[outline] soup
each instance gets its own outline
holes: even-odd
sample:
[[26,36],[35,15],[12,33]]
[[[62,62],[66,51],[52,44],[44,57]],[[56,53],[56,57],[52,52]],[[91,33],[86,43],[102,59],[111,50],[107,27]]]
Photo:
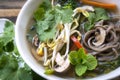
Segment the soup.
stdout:
[[114,15],[114,16],[111,14],[114,8],[115,10],[116,6],[115,4],[106,5],[110,7],[101,6],[97,5],[97,7],[95,6],[83,4],[87,2],[80,3],[82,2],[76,0],[75,1],[69,0],[59,0],[53,1],[45,0],[38,8],[34,13],[34,21],[33,26],[29,29],[28,34],[28,39],[29,41],[32,45],[33,54],[38,61],[45,67],[45,74],[53,74],[67,76],[71,76],[85,78],[94,77],[98,75],[107,73],[115,69],[119,66],[120,62],[119,52],[120,48],[120,24],[119,15]]

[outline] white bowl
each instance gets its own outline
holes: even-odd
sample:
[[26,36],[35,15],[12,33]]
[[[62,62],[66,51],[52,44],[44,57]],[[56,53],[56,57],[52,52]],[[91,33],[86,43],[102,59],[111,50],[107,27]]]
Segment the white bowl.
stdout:
[[[38,63],[31,53],[31,51],[29,47],[28,46],[26,36],[26,30],[32,17],[33,13],[37,8],[41,2],[43,0],[28,0],[25,4],[20,12],[20,14],[19,14],[16,22],[15,31],[15,37],[17,46],[20,53],[20,54],[24,60],[28,65],[33,70],[38,74],[43,77],[50,80],[62,80],[66,79],[71,80],[75,79],[71,77],[64,77],[66,78],[56,76],[54,75],[46,75],[44,74],[44,70],[43,66]],[[100,79],[104,80],[109,79],[116,77],[120,75],[120,67],[115,70],[107,74],[98,76],[98,77],[93,78],[90,80],[102,80]],[[118,0],[109,0],[116,3],[116,1],[119,6],[120,1]]]

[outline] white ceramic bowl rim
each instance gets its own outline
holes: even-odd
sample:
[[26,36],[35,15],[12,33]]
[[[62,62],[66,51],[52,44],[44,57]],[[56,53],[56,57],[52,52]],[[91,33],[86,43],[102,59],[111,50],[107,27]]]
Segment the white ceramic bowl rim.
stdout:
[[[61,80],[66,79],[71,80],[71,79],[73,80],[74,78],[66,78],[58,77],[54,75],[50,75],[50,76],[44,74],[44,68],[38,64],[38,63],[32,55],[29,48],[28,47],[26,37],[26,26],[28,25],[29,21],[31,18],[34,11],[39,5],[42,0],[28,0],[25,4],[20,12],[20,14],[19,14],[16,22],[15,31],[15,38],[18,50],[19,50],[20,54],[24,60],[32,70],[33,70],[38,74],[43,77],[50,80]],[[90,79],[93,80],[99,80],[104,79],[102,80],[110,79],[116,77],[120,75],[120,67],[111,72],[105,75],[101,75],[97,77]]]

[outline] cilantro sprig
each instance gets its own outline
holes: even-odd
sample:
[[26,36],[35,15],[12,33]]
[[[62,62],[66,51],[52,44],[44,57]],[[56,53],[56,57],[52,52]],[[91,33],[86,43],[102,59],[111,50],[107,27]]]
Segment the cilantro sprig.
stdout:
[[77,51],[71,51],[69,54],[69,59],[71,64],[75,66],[75,71],[78,76],[82,76],[87,70],[91,70],[95,69],[97,65],[97,61],[95,57],[90,54],[86,54],[83,48],[81,48]]
[[89,15],[87,23],[86,21],[84,27],[86,31],[88,31],[94,27],[95,23],[101,20],[106,20],[110,19],[108,15],[106,10],[102,8],[95,8],[95,11],[93,12],[89,12]]
[[4,29],[4,31],[5,32],[1,33],[0,40],[0,44],[3,44],[1,45],[0,46],[0,80],[29,80],[27,79],[32,80],[32,77],[30,73],[30,68],[29,70],[25,70],[25,67],[20,67],[19,63],[20,65],[20,63],[24,63],[19,54],[16,47],[14,40],[14,23],[13,23],[10,21],[6,21]]
[[49,8],[47,8],[47,11],[45,7],[42,6],[48,6],[46,5],[50,3],[48,0],[48,3],[40,5],[38,9],[36,10],[34,14],[34,19],[36,20],[36,24],[35,28],[36,26],[36,31],[41,42],[42,41],[44,42],[50,39],[53,39],[55,36],[56,30],[57,32],[56,27],[58,24],[59,23],[62,21],[64,23],[68,23],[72,21],[72,17],[73,11],[71,8],[63,8],[59,6],[55,6],[52,8],[51,9],[51,4]]
[[1,34],[0,32],[0,80],[31,80],[35,79],[33,80],[37,80],[41,79],[44,80],[43,78],[39,76],[30,69],[25,63],[20,56],[15,43],[14,38],[14,23],[10,21],[6,21],[5,24],[4,30]]

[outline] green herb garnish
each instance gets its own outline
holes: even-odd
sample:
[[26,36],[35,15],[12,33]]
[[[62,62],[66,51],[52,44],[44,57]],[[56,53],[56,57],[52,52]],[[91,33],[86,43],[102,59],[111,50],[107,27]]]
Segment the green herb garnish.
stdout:
[[[34,17],[37,22],[36,28],[37,34],[38,32],[38,36],[41,42],[42,41],[46,41],[50,39],[53,39],[55,35],[56,31],[56,27],[58,24],[59,23],[62,21],[64,23],[68,23],[72,21],[72,16],[73,12],[72,9],[68,8],[70,9],[63,8],[56,6],[53,7],[55,8],[50,8],[50,9],[46,11],[45,9],[40,6],[34,14]],[[41,11],[43,12],[40,12]],[[39,16],[40,15],[42,16]]]
[[50,75],[54,73],[54,70],[52,69],[46,69],[44,73],[48,75]]
[[73,9],[77,7],[78,6],[80,5],[78,5],[79,1],[77,0],[57,0],[58,3],[65,8],[72,8]]
[[[44,79],[33,72],[25,63],[20,56],[15,43],[14,38],[14,23],[13,23],[10,21],[6,21],[4,29],[4,32],[0,34],[0,80],[35,80],[33,79],[37,80],[41,79],[44,80]],[[36,77],[38,78],[35,78]]]
[[101,20],[108,20],[109,18],[109,17],[106,10],[102,8],[95,8],[95,11],[93,12],[89,12],[89,15],[88,20],[85,24],[84,27],[86,31],[88,31],[94,27],[95,23]]
[[97,61],[95,57],[90,54],[86,54],[83,48],[81,48],[77,51],[71,51],[69,55],[69,59],[71,63],[71,64],[75,66],[75,71],[78,76],[82,76],[87,70],[91,70],[95,69],[97,65]]

